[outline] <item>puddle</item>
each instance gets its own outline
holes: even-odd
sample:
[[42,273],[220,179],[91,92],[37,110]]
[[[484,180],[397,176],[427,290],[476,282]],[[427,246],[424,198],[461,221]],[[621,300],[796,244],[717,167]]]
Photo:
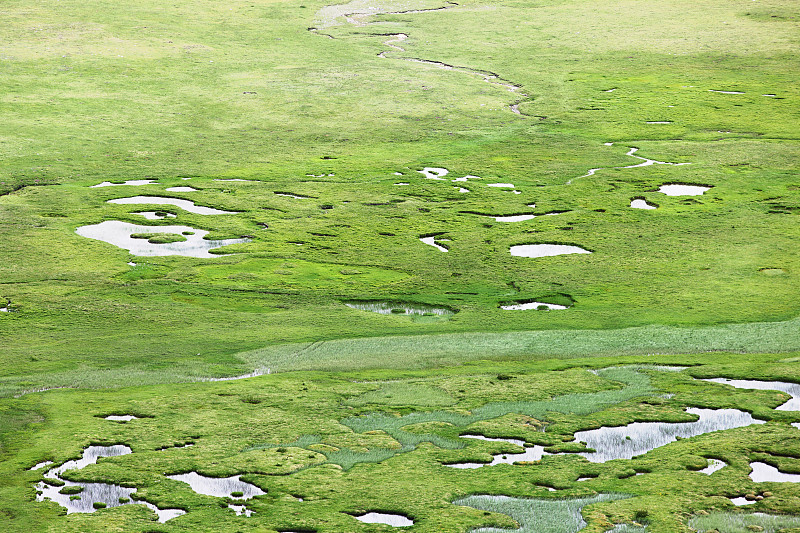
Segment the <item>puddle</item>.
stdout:
[[[514,464],[515,462],[534,461],[538,461],[545,455],[551,455],[544,451],[544,446],[536,445],[524,448],[524,452],[515,454],[511,453],[494,454],[491,463],[459,463],[443,464],[447,467],[459,469],[474,469],[502,464]],[[520,446],[524,446],[524,442],[513,439],[484,439],[498,441],[511,442]],[[517,444],[518,442],[523,444]]]
[[193,192],[198,190],[194,188],[189,186],[173,186],[175,187],[170,187],[165,189],[166,191],[173,192]]
[[501,305],[500,308],[504,310],[564,310],[569,308],[571,306],[567,306],[534,301],[532,302],[519,303],[510,305]]
[[727,463],[720,460],[714,459],[708,459],[708,466],[698,471],[698,472],[703,474],[710,475],[715,472],[727,466]]
[[498,216],[494,217],[495,221],[500,222],[514,222],[525,221],[533,219],[537,217],[537,215],[531,214],[519,214],[521,215]]
[[776,97],[776,94],[764,94],[761,96],[768,97]]
[[740,95],[745,94],[744,92],[736,91],[713,90],[712,90],[707,90],[710,92],[718,93],[723,94]]
[[511,256],[531,258],[535,258],[571,254],[590,254],[591,252],[576,246],[569,245],[549,244],[530,244],[526,245],[517,245],[510,248]]
[[601,493],[591,497],[558,499],[540,499],[518,498],[499,495],[474,495],[454,501],[452,504],[471,507],[483,511],[501,513],[507,515],[521,525],[519,529],[504,529],[492,527],[485,527],[470,529],[471,533],[500,533],[504,532],[523,533],[576,533],[588,525],[583,519],[582,510],[588,505],[630,498],[630,495]]
[[114,183],[106,181],[96,185],[91,186],[90,188],[96,188],[114,186],[121,186],[125,185],[134,186],[138,186],[150,184],[155,183],[156,180],[148,179],[143,180],[129,180],[122,183]]
[[[168,478],[189,484],[192,490],[199,494],[218,497],[228,497],[236,499],[245,500],[249,499],[255,496],[267,494],[256,486],[252,484],[244,482],[240,480],[240,475],[223,478],[217,478],[204,476],[194,472],[175,475],[167,475]],[[235,492],[241,492],[242,496],[231,496]]]
[[424,170],[416,171],[423,175],[427,179],[439,180],[443,180],[444,178],[449,172],[446,168],[426,167],[422,169]]
[[777,468],[762,462],[751,462],[749,466],[753,469],[749,477],[755,482],[787,482],[800,483],[800,474],[796,474],[780,472]]
[[91,464],[96,464],[98,459],[108,457],[113,457],[127,455],[133,452],[127,445],[114,445],[112,446],[90,446],[83,450],[81,459],[67,461],[60,466],[52,469],[45,474],[45,477],[53,479],[57,478],[64,472],[68,470],[79,470]]
[[441,308],[419,304],[414,304],[384,301],[349,301],[344,304],[351,308],[360,310],[373,312],[385,315],[425,315],[448,316],[455,314],[453,310],[446,308]]
[[711,409],[689,408],[685,412],[699,416],[698,420],[694,422],[671,423],[667,422],[636,422],[625,426],[613,427],[604,427],[593,430],[575,432],[575,442],[585,442],[587,447],[596,450],[595,452],[579,452],[578,454],[595,463],[601,463],[616,459],[628,459],[675,441],[676,437],[687,438],[716,431],[766,423],[762,420],[754,419],[749,413],[734,409]]
[[798,429],[800,429],[800,422],[795,422],[790,424],[792,425],[792,426]]
[[468,175],[463,177],[453,179],[453,180],[450,181],[457,182],[466,182],[471,179],[481,179],[483,178],[476,176],[472,175]]
[[406,182],[405,182],[401,182],[399,183],[395,183],[395,185],[400,186],[407,186],[411,184]]
[[[525,447],[525,441],[517,439],[495,438],[491,438],[480,435],[465,434],[459,436],[462,438],[479,440],[493,442],[506,442],[521,447],[525,448],[524,452],[515,454],[504,453],[493,455],[493,460],[489,463],[458,463],[446,464],[443,466],[460,469],[475,469],[487,466],[494,466],[498,464],[511,464],[521,461],[537,461],[541,459],[543,455],[550,455],[543,451],[543,447],[537,445],[526,448]],[[556,489],[548,488],[551,491]]]
[[652,210],[657,209],[657,206],[649,203],[646,200],[637,198],[632,200],[630,204],[630,208],[641,209]]
[[[161,509],[148,502],[131,500],[131,496],[138,489],[103,483],[75,482],[59,478],[61,474],[68,470],[79,470],[91,464],[95,464],[99,458],[120,456],[132,453],[131,449],[123,444],[112,446],[91,446],[85,449],[81,459],[68,461],[44,474],[44,478],[63,480],[64,486],[51,486],[42,481],[36,485],[37,491],[36,501],[50,500],[66,508],[67,514],[78,513],[92,513],[96,511],[95,503],[103,503],[108,508],[126,505],[144,505],[155,512],[158,517],[158,521],[162,523],[187,513],[180,509]],[[61,492],[67,487],[81,487],[80,491],[70,494]],[[77,495],[79,499],[72,499]]]
[[507,188],[512,188],[516,187],[512,184],[508,183],[493,183],[491,184],[487,184],[488,187]]
[[460,193],[469,193],[470,191],[471,190],[461,187],[458,188],[458,189]]
[[670,121],[648,121],[645,123],[650,124],[672,124],[672,122]]
[[[421,237],[419,240],[425,244],[432,246],[436,248],[442,252],[447,252],[450,250],[444,246],[437,243],[437,236],[429,236],[427,237]],[[447,239],[439,239],[440,242]]]
[[669,196],[694,196],[701,195],[712,187],[694,185],[674,184],[666,184],[659,187],[658,191]]
[[39,470],[40,469],[50,465],[51,464],[53,464],[53,461],[45,461],[38,463],[29,469],[31,471]]
[[353,517],[364,523],[376,523],[383,524],[395,527],[411,527],[414,523],[412,520],[405,516],[397,514],[382,513],[376,512],[370,512],[363,515]]
[[259,182],[259,180],[236,179],[215,179],[212,181],[227,182]]
[[137,204],[172,205],[192,213],[204,215],[236,214],[237,212],[221,210],[203,206],[197,206],[194,202],[187,200],[166,197],[150,196],[136,196],[132,197],[108,200],[108,203],[126,205]]
[[228,508],[233,509],[237,516],[243,515],[247,517],[251,517],[254,512],[243,505],[228,504]]
[[[177,255],[202,258],[218,257],[208,251],[233,244],[250,242],[250,239],[237,239],[207,240],[202,238],[210,232],[186,226],[143,226],[120,221],[106,221],[99,224],[84,226],[77,228],[76,233],[81,236],[105,242],[130,251],[131,254],[139,256],[158,256]],[[141,233],[166,233],[184,235],[185,241],[160,244],[154,244],[145,239],[133,239],[131,235]],[[186,236],[184,232],[194,232]]]
[[754,500],[749,500],[744,497],[737,497],[735,498],[730,498],[731,503],[732,503],[737,506],[741,506],[754,504],[757,502]]
[[166,218],[175,218],[178,216],[172,213],[153,211],[147,211],[143,212],[135,212],[131,214],[142,215],[146,220],[160,220]]
[[800,411],[800,384],[775,381],[741,380],[722,378],[703,379],[705,381],[729,385],[736,388],[760,390],[774,390],[784,392],[790,395],[792,398],[776,408],[776,410],[793,411]]
[[127,422],[131,420],[137,419],[139,418],[133,415],[110,415],[103,418],[107,420],[122,422]]
[[291,193],[285,192],[274,192],[275,195],[293,198],[296,199],[310,199],[311,197],[299,195]]

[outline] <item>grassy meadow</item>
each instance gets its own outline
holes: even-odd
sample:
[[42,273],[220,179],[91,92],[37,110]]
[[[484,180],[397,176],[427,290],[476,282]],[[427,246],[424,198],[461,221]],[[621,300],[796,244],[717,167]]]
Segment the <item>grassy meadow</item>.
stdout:
[[[696,380],[707,377],[795,381],[800,349],[799,6],[790,0],[598,0],[354,0],[340,4],[293,0],[132,2],[7,0],[0,7],[0,529],[11,531],[390,531],[392,526],[362,524],[351,517],[361,511],[395,511],[415,519],[410,531],[467,531],[471,528],[547,528],[663,532],[797,529],[800,495],[791,483],[760,485],[747,477],[749,459],[798,473],[797,413],[773,410],[781,393],[726,388]],[[468,432],[569,448],[575,430],[639,421],[685,421],[687,406],[742,409],[768,423],[685,439],[631,460],[596,465],[576,456],[544,457],[539,463],[465,470],[445,468],[442,463],[489,459],[514,445],[458,439]],[[26,471],[40,460],[66,461],[97,445],[127,444],[134,452],[65,475],[74,481],[103,481],[137,488],[136,497],[187,513],[162,524],[141,504],[68,515],[56,503],[35,502],[35,486],[46,470]],[[152,248],[180,247],[194,231],[208,231],[207,239],[247,239],[202,256],[144,255],[75,232],[110,220],[145,226],[157,235],[133,234]],[[214,477],[242,474],[268,494],[251,501],[253,517],[236,516],[223,499],[200,495],[163,475],[195,470]],[[641,370],[647,384],[585,370],[647,363],[692,367],[676,373]],[[513,245],[570,245],[591,252],[538,258],[511,256]],[[486,494],[513,497],[485,511],[451,503]],[[707,187],[703,195],[671,196],[658,191],[666,183]],[[540,525],[535,502],[546,498],[563,525]],[[724,459],[729,466],[711,476],[696,474],[708,458]],[[729,498],[773,493],[749,507],[734,509]],[[567,309],[507,310],[501,306],[536,302]],[[109,413],[141,416],[123,425],[99,418]],[[387,314],[349,307],[350,302],[387,306]],[[110,202],[137,196],[172,199],[130,204]],[[206,381],[251,373],[270,374],[239,381]],[[403,306],[448,310],[405,315]],[[548,404],[572,393],[579,405]],[[382,421],[375,426],[358,422],[372,413]],[[198,205],[228,212],[200,215]],[[656,209],[630,208],[636,198]],[[751,510],[781,515],[760,520]],[[189,449],[157,449],[192,442]]]

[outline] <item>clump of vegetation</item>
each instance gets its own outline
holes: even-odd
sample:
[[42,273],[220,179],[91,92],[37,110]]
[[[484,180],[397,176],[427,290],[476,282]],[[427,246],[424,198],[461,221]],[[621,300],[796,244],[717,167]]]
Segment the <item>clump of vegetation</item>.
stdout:
[[129,236],[135,239],[145,239],[152,244],[165,244],[177,242],[185,242],[187,239],[182,235],[170,233],[134,233]]

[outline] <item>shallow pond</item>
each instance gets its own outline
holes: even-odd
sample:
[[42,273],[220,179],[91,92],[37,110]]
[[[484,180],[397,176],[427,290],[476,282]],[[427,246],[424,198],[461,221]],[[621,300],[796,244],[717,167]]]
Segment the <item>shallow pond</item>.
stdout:
[[103,418],[106,420],[121,422],[127,422],[139,418],[133,415],[110,415]]
[[787,482],[800,483],[800,474],[796,474],[780,472],[777,468],[762,462],[751,462],[749,466],[753,469],[749,477],[755,482]]
[[[44,474],[44,478],[61,480],[64,486],[52,486],[42,481],[37,484],[37,501],[49,500],[59,504],[67,510],[67,514],[76,513],[92,513],[96,511],[95,502],[102,503],[108,508],[124,505],[144,505],[155,512],[158,517],[158,521],[162,523],[186,513],[180,509],[161,509],[148,502],[131,500],[131,496],[138,489],[105,483],[75,482],[60,478],[60,474],[68,470],[79,470],[91,464],[95,464],[99,458],[120,456],[132,453],[130,448],[124,445],[112,446],[91,446],[85,449],[81,459],[68,461]],[[81,487],[80,491],[73,494],[61,493],[67,487]]]
[[500,308],[504,310],[564,310],[569,308],[569,306],[540,302],[534,301],[532,302],[523,302],[507,305],[501,305]]
[[695,185],[675,184],[666,184],[659,187],[658,191],[669,196],[694,196],[701,195],[712,187]]
[[773,381],[744,380],[721,378],[703,379],[706,381],[729,385],[737,388],[759,390],[774,390],[784,392],[790,395],[792,398],[776,408],[776,410],[795,411],[800,411],[800,384],[794,383]]
[[707,91],[711,92],[723,94],[740,95],[745,94],[744,92],[738,91],[713,90],[710,89]]
[[575,432],[575,441],[586,443],[587,448],[593,448],[595,452],[579,452],[578,454],[595,463],[600,463],[616,459],[628,459],[673,442],[679,437],[688,438],[716,431],[766,423],[762,420],[754,419],[749,413],[734,409],[711,409],[689,408],[685,412],[699,416],[698,421],[677,423],[663,422],[636,422],[625,426],[613,427],[604,427],[593,430]]
[[446,168],[430,167],[426,167],[422,169],[424,170],[416,171],[423,175],[427,179],[439,180],[443,180],[444,178],[449,172]]
[[708,466],[707,466],[697,472],[709,475],[727,466],[727,463],[720,460],[714,459],[708,459]]
[[382,513],[376,512],[370,512],[363,515],[353,517],[364,523],[375,523],[384,524],[395,527],[411,527],[414,523],[412,520],[405,516],[397,514]]
[[[131,254],[139,256],[158,256],[177,255],[202,258],[208,258],[215,257],[210,250],[233,244],[249,242],[251,239],[237,239],[207,240],[202,238],[210,232],[186,226],[145,226],[119,221],[105,221],[99,224],[84,226],[77,228],[76,233],[81,236],[105,242],[130,251]],[[185,236],[185,241],[159,244],[151,243],[146,239],[135,239],[130,236],[142,233],[173,233]],[[193,232],[189,235],[184,235],[185,232]]]
[[237,214],[237,212],[221,210],[209,207],[195,205],[192,201],[182,199],[154,196],[135,196],[133,197],[121,198],[108,200],[108,203],[126,205],[134,204],[135,205],[141,204],[156,205],[172,205],[180,208],[192,213],[203,215]]
[[294,194],[286,192],[275,192],[274,194],[279,196],[288,197],[296,199],[308,199],[311,197]]
[[39,463],[38,463],[29,469],[31,471],[39,470],[40,469],[50,465],[51,464],[53,464],[53,461],[46,460]]
[[114,183],[106,181],[96,185],[91,186],[90,188],[96,188],[114,186],[122,186],[126,185],[133,186],[138,186],[150,184],[155,183],[156,180],[148,179],[143,180],[129,180],[122,183]]
[[510,248],[511,256],[531,258],[535,258],[571,254],[590,254],[591,252],[579,247],[570,245],[548,244],[529,244],[525,245],[517,245]]
[[652,210],[657,209],[657,206],[650,204],[644,199],[633,199],[630,204],[630,208],[639,209]]
[[173,186],[175,187],[170,187],[165,189],[166,191],[171,192],[193,192],[198,190],[194,188],[189,186]]
[[[240,475],[223,478],[219,478],[204,476],[194,472],[175,475],[167,475],[168,478],[189,484],[192,490],[199,494],[218,497],[229,497],[244,500],[257,496],[267,494],[259,488],[252,484],[240,480]],[[231,496],[235,492],[241,492],[242,496]]]
[[442,308],[420,304],[413,304],[397,302],[383,301],[349,301],[344,303],[350,308],[373,312],[385,315],[426,315],[447,316],[455,314],[453,310],[446,308]]
[[[437,243],[437,236],[430,236],[428,237],[421,237],[420,240],[423,243],[434,247],[438,249],[439,251],[444,252],[448,252],[449,250],[448,248]],[[438,239],[441,241],[444,239]]]
[[743,496],[741,497],[730,498],[731,503],[732,503],[737,506],[742,506],[754,504],[757,502],[754,500],[749,500]]

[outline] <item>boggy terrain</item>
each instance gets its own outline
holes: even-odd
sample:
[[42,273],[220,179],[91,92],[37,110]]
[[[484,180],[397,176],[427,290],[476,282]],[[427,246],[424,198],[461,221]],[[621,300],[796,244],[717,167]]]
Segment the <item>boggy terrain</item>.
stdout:
[[[796,412],[780,406],[795,388],[800,318],[798,87],[798,5],[788,0],[674,2],[358,0],[332,5],[324,1],[258,0],[242,3],[131,1],[111,8],[101,2],[9,0],[0,11],[0,110],[0,517],[1,530],[171,530],[388,531],[393,526],[433,532],[519,526],[524,531],[689,531],[797,528]],[[628,456],[650,446],[633,438],[641,431],[659,433],[662,445],[639,457],[606,460],[572,439],[580,431],[603,443],[626,432]],[[119,446],[132,452],[62,471],[64,462]],[[227,496],[198,494],[174,475],[214,485],[227,478]],[[686,369],[622,368],[625,364],[690,366]],[[94,513],[71,512],[51,499]],[[517,455],[535,464],[512,465]]]
[[[732,362],[731,354],[578,359],[569,361],[478,363],[420,371],[292,372],[231,381],[107,390],[63,390],[23,395],[14,403],[16,422],[3,444],[14,451],[3,464],[2,510],[20,529],[54,527],[61,531],[107,531],[109,524],[127,531],[197,531],[213,525],[215,531],[388,531],[355,519],[370,513],[392,517],[415,531],[458,532],[485,526],[513,527],[509,515],[526,531],[607,531],[619,525],[659,532],[688,531],[689,524],[707,521],[707,515],[741,508],[751,522],[764,513],[774,518],[796,513],[800,494],[799,411],[779,409],[789,397],[779,382],[797,374],[799,356],[753,355],[748,362]],[[778,382],[774,390],[737,388],[709,379],[756,377],[763,383]],[[589,445],[607,456],[598,461],[580,440],[602,428],[615,429],[619,436]],[[701,422],[710,412],[726,416],[713,424]],[[97,486],[104,486],[120,502],[97,494]],[[540,449],[537,457],[514,457],[524,450]],[[655,437],[642,429],[660,423]],[[471,460],[477,467],[449,468]]]

